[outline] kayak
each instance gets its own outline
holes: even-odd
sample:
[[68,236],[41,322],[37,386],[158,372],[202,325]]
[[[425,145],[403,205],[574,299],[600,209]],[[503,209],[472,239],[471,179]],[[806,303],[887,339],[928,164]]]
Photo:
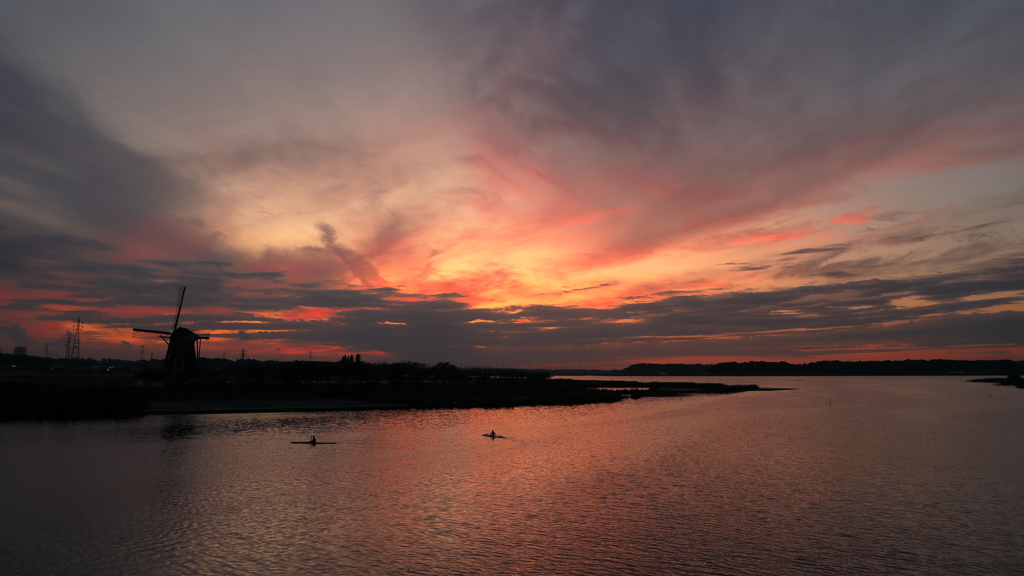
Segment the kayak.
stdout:
[[482,434],[482,436],[494,439],[498,439],[499,438],[504,439],[505,437],[501,435],[496,435],[488,434],[484,433],[486,434]]
[[293,441],[290,443],[295,444],[306,444],[310,445],[329,444],[336,444],[336,442],[312,441]]

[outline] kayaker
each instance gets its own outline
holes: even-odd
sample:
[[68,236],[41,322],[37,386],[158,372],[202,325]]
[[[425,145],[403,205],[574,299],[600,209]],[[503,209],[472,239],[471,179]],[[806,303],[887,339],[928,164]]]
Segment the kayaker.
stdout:
[[316,444],[317,442],[315,435],[311,435],[310,438],[311,445],[312,444]]
[[495,430],[494,432],[493,428],[490,434],[491,437],[495,437],[496,435]]

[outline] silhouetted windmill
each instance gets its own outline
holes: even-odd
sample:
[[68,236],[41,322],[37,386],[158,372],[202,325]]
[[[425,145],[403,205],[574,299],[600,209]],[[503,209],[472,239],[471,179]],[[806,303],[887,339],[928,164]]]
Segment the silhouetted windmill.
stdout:
[[185,374],[194,373],[197,367],[196,360],[199,355],[202,340],[209,339],[211,335],[201,335],[178,325],[186,287],[182,286],[180,290],[179,304],[172,331],[164,331],[134,328],[132,332],[138,332],[158,334],[169,345],[165,358],[164,371],[177,374]]

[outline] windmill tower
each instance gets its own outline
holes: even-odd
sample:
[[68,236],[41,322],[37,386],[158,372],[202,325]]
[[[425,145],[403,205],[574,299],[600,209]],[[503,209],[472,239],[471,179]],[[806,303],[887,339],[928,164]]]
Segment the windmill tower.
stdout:
[[196,359],[198,357],[202,340],[210,339],[210,335],[205,334],[201,335],[178,325],[186,287],[179,287],[180,293],[176,317],[171,331],[164,331],[134,328],[132,332],[137,332],[158,334],[168,345],[163,371],[174,374],[194,374],[197,369]]

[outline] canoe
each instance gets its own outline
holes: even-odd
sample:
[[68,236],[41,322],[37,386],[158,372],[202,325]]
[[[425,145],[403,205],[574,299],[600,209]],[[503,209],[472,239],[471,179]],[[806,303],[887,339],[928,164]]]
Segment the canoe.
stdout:
[[306,444],[310,445],[329,444],[336,444],[336,442],[332,442],[316,441],[317,442],[309,441],[293,441],[290,443],[295,444]]

